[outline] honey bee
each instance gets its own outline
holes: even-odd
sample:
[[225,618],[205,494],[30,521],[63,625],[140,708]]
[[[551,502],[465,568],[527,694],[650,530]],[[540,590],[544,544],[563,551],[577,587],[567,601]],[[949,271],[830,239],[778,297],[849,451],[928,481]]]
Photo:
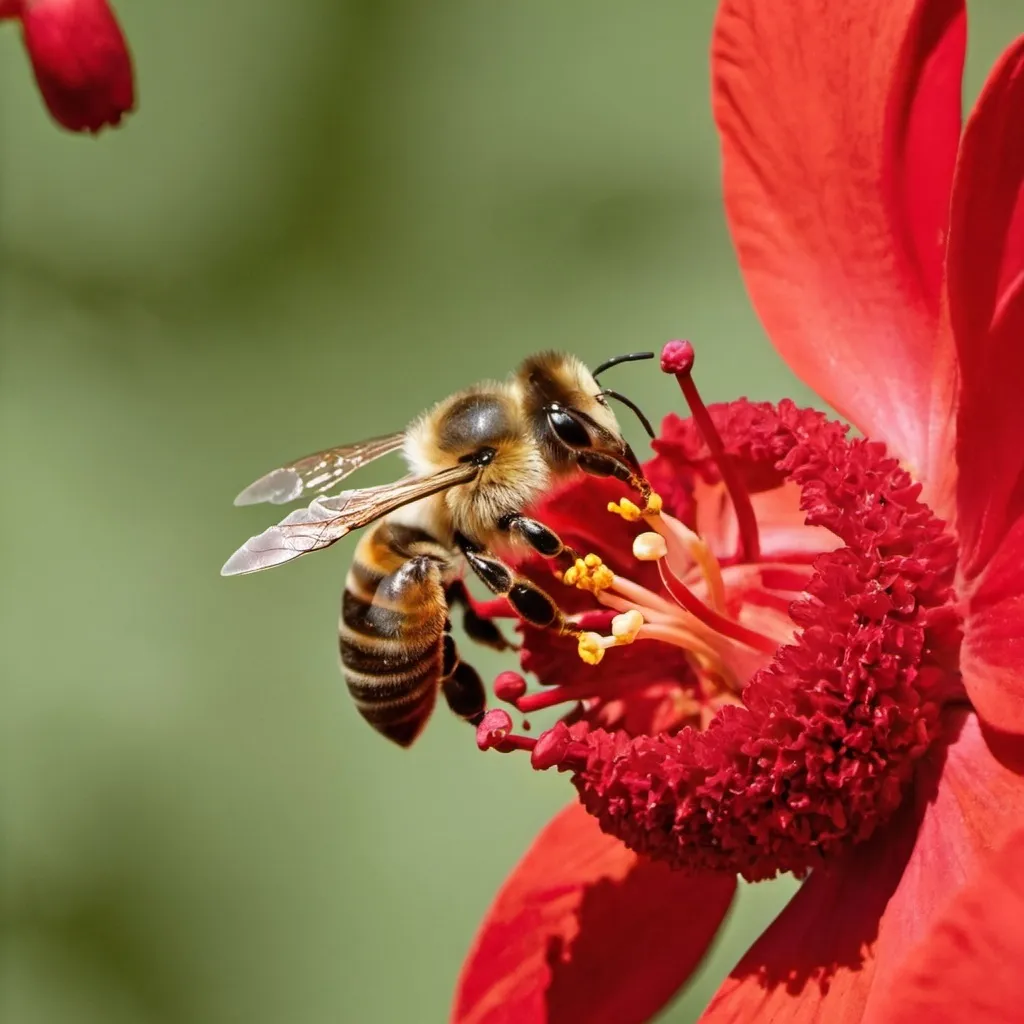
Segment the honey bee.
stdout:
[[[466,565],[494,595],[503,595],[527,623],[579,635],[547,592],[509,567],[493,552],[509,542],[525,544],[549,559],[577,557],[548,527],[525,513],[553,484],[578,471],[621,479],[647,496],[651,493],[637,458],[624,439],[607,399],[616,398],[634,411],[652,437],[654,432],[640,409],[620,393],[598,386],[597,376],[616,364],[653,357],[653,352],[634,353],[607,360],[592,372],[573,355],[547,352],[527,358],[507,381],[481,383],[444,399],[399,432],[315,453],[273,470],[240,492],[234,504],[286,503],[314,493],[319,496],[247,542],[226,561],[221,575],[245,574],[269,568],[333,544],[351,531],[375,523],[361,538],[346,578],[338,629],[342,671],[357,709],[373,728],[404,748],[415,740],[432,712],[439,688],[453,713],[477,725],[485,711],[485,689],[477,672],[460,658],[451,633],[450,606],[462,604],[467,635],[499,649],[507,645],[494,623],[473,613],[463,579]],[[370,461],[401,450],[410,474],[393,483],[321,496]]]

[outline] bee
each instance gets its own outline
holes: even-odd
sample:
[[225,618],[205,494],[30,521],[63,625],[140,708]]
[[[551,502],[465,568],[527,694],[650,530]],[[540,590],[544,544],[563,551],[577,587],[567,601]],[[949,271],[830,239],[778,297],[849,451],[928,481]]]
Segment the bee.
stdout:
[[[450,606],[462,604],[467,635],[497,648],[508,646],[494,623],[473,613],[463,578],[466,567],[495,595],[505,596],[518,614],[534,626],[579,635],[546,592],[504,563],[494,551],[511,542],[525,544],[548,559],[576,558],[553,531],[526,513],[553,485],[577,471],[623,480],[648,497],[651,489],[606,400],[612,397],[632,409],[652,437],[653,429],[638,407],[622,394],[597,385],[598,375],[616,364],[653,357],[653,353],[632,353],[607,360],[592,372],[574,355],[547,352],[527,358],[507,381],[481,383],[450,396],[413,420],[404,431],[318,452],[275,469],[241,491],[234,504],[285,503],[313,494],[316,498],[241,546],[220,570],[227,576],[261,571],[331,545],[353,530],[374,524],[360,539],[346,578],[338,629],[342,672],[358,711],[373,728],[404,748],[416,739],[433,710],[439,688],[453,713],[477,725],[483,716],[487,697],[478,672],[461,660],[451,633]],[[384,455],[401,450],[410,473],[394,483],[322,496],[358,469]]]

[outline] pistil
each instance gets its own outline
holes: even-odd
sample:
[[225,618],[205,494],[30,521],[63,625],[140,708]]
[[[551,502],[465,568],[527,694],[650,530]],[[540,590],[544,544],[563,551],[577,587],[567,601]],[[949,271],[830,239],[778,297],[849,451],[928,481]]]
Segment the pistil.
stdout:
[[686,340],[675,340],[666,344],[661,355],[661,367],[664,372],[674,374],[690,409],[693,419],[717,465],[735,510],[739,532],[739,546],[736,559],[741,562],[756,562],[760,554],[760,541],[756,517],[749,494],[726,451],[721,437],[700,395],[692,376],[695,355],[692,344]]

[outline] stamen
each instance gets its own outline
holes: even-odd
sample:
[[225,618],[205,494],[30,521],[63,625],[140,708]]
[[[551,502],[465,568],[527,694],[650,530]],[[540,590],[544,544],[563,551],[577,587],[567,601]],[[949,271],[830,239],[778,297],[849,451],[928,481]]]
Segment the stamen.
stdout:
[[603,660],[605,646],[603,642],[604,638],[596,632],[583,632],[579,638],[578,643],[578,655],[584,663],[595,666]]
[[760,554],[758,525],[750,497],[724,447],[724,443],[707,410],[692,377],[694,354],[693,345],[684,339],[666,343],[661,356],[661,366],[664,372],[674,374],[690,409],[693,418],[718,467],[733,504],[739,529],[739,541],[738,560],[745,562],[756,562]]
[[578,655],[586,664],[595,665],[600,663],[606,650],[611,647],[628,645],[633,643],[644,624],[644,618],[640,611],[634,608],[612,618],[611,626],[612,636],[604,636],[595,632],[585,632],[580,635],[578,642]]
[[612,585],[614,575],[608,567],[604,565],[600,557],[592,553],[582,558],[577,558],[574,564],[559,577],[564,584],[596,594]]
[[643,518],[657,517],[661,513],[663,506],[663,500],[657,493],[649,490],[645,497],[645,504],[642,509],[626,497],[617,502],[610,502],[607,506],[608,511],[619,515],[628,522],[636,522]]
[[485,714],[477,729],[476,739],[479,750],[496,749],[503,753],[518,749],[532,751],[537,744],[537,739],[511,734],[512,724],[511,717],[502,709],[492,709]]
[[709,604],[717,611],[723,611],[725,607],[725,588],[718,560],[706,542],[697,534],[672,516],[662,515],[651,523],[665,539],[669,547],[669,564],[674,569],[671,548],[677,548],[685,552],[698,567],[707,585]]
[[644,624],[644,617],[636,608],[613,618],[611,625],[612,634],[618,645],[627,645],[633,643]]
[[523,676],[514,671],[508,670],[500,673],[494,680],[493,689],[496,697],[503,702],[516,706],[517,702],[526,692],[527,684]]
[[657,561],[666,556],[667,552],[667,545],[665,540],[660,534],[653,532],[646,532],[637,536],[634,540],[632,549],[633,555],[638,561]]
[[779,645],[773,640],[723,616],[702,602],[678,579],[664,560],[658,563],[659,571],[666,588],[684,609],[703,622],[716,632],[729,637],[765,654],[773,654]]

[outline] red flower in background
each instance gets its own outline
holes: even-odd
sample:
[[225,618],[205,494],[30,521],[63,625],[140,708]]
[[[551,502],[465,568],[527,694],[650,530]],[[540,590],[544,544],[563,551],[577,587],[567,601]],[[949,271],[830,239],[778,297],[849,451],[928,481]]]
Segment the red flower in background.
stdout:
[[[960,94],[966,27],[963,3],[953,0],[725,1],[719,11],[712,48],[715,116],[722,136],[726,209],[748,288],[772,340],[796,372],[867,436],[858,440],[814,411],[741,401],[705,410],[690,374],[692,354],[681,344],[667,347],[662,366],[678,375],[694,419],[667,419],[648,473],[665,506],[638,528],[602,511],[618,494],[605,482],[582,478],[537,512],[576,548],[600,553],[606,565],[581,565],[568,577],[589,592],[567,591],[589,636],[580,647],[596,669],[541,632],[525,629],[523,665],[549,687],[532,694],[516,676],[499,678],[495,692],[524,712],[573,701],[574,711],[537,739],[513,734],[505,711],[489,712],[480,744],[531,751],[533,766],[568,771],[589,816],[573,805],[543,832],[497,896],[464,967],[452,1019],[459,1022],[645,1021],[689,975],[729,905],[737,874],[756,880],[787,870],[811,877],[735,969],[707,1010],[707,1020],[906,1020],[923,1007],[940,1007],[949,1019],[1005,1019],[1019,1010],[1020,981],[1010,967],[1023,945],[1014,830],[1024,809],[1024,405],[1019,398],[1024,372],[1024,37],[1002,55],[961,135]],[[994,921],[981,921],[992,898],[1005,901]],[[522,571],[546,580],[549,569],[529,561]],[[996,966],[999,985],[982,984]]]
[[24,41],[41,92],[53,118],[70,131],[95,133],[107,125],[117,125],[124,114],[132,110],[135,104],[132,63],[125,39],[116,18],[105,0],[0,0],[0,18],[16,18],[21,21]]

